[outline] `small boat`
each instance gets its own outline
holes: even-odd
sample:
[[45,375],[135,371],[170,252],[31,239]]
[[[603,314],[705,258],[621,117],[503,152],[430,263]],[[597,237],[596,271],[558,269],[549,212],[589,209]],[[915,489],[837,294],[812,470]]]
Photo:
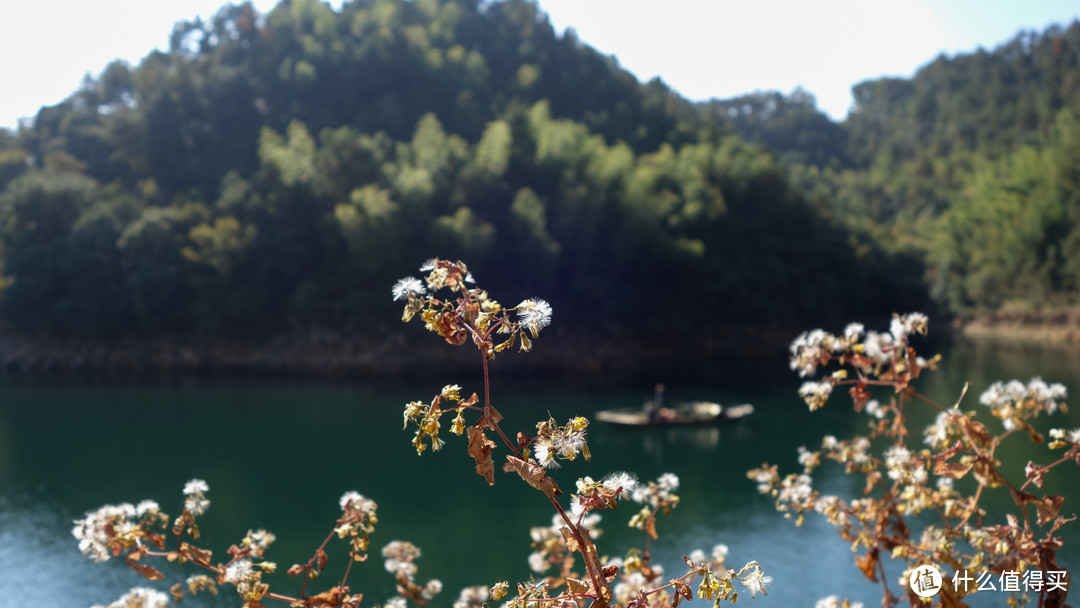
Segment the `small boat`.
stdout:
[[595,412],[597,419],[614,426],[631,427],[655,427],[685,425],[707,425],[739,420],[754,413],[754,405],[744,404],[726,407],[714,402],[696,401],[681,404],[673,408],[664,407],[650,411],[648,408],[617,408]]

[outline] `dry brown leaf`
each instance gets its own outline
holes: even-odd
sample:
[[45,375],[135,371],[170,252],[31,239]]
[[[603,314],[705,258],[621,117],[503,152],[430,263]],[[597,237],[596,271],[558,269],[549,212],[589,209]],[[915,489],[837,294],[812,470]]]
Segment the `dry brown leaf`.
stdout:
[[469,442],[468,447],[468,454],[473,457],[477,464],[475,468],[476,472],[487,481],[490,485],[494,485],[494,467],[491,454],[496,444],[486,437],[482,429],[474,426],[467,429]]
[[876,571],[879,553],[876,549],[870,551],[864,556],[856,556],[855,562],[860,571],[872,582],[877,582],[878,580]]
[[508,462],[503,465],[504,472],[517,472],[522,479],[526,481],[529,485],[543,492],[552,499],[562,494],[554,480],[548,477],[544,468],[536,464],[522,460],[513,456],[507,455]]
[[149,580],[161,580],[165,577],[163,574],[154,568],[152,566],[128,559],[127,564],[134,570]]
[[581,580],[567,577],[566,582],[568,591],[573,594],[588,594],[592,586],[588,583]]
[[1038,514],[1038,525],[1042,526],[1058,517],[1058,514],[1064,502],[1064,497],[1056,495],[1043,496],[1042,500],[1034,501]]
[[972,463],[956,462],[937,462],[934,466],[934,475],[949,477],[953,479],[959,479],[965,476],[972,468]]
[[564,539],[565,544],[570,552],[579,552],[580,546],[569,527],[560,527],[560,532]]

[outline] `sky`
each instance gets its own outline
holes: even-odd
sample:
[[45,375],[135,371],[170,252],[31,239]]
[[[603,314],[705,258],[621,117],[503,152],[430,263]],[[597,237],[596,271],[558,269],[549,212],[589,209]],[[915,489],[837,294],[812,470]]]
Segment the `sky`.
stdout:
[[[1063,0],[906,0],[900,3],[871,0],[764,1],[734,0],[538,0],[559,32],[572,26],[580,40],[611,56],[642,81],[658,76],[689,99],[727,98],[756,90],[777,90],[787,93],[800,86],[816,95],[819,107],[836,120],[844,119],[851,103],[851,87],[861,81],[882,76],[908,77],[943,53],[950,56],[983,48],[991,50],[1023,29],[1042,30],[1053,22],[1065,25],[1080,17],[1080,2]],[[172,26],[178,20],[212,16],[225,0],[183,0],[159,2],[144,0],[63,0],[45,1],[13,0],[5,6],[0,35],[0,127],[14,127],[20,117],[33,116],[41,106],[58,103],[75,90],[86,73],[99,74],[112,59],[121,58],[135,64],[154,48],[166,49]],[[255,7],[264,12],[276,5],[276,0],[254,0]]]

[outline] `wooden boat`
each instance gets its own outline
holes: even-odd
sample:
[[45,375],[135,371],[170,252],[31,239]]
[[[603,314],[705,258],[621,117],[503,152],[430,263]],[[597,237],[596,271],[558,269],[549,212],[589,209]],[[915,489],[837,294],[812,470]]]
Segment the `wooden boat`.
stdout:
[[659,408],[652,417],[645,408],[620,408],[598,411],[595,416],[599,420],[614,426],[631,427],[655,427],[685,425],[700,425],[717,424],[742,419],[754,413],[754,405],[744,404],[726,407],[714,402],[695,401],[682,404],[672,408]]

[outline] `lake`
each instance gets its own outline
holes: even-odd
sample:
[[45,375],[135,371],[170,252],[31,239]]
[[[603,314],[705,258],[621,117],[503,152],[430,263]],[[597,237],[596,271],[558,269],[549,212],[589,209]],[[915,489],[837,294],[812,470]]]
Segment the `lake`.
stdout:
[[[342,492],[356,490],[379,503],[379,522],[372,537],[372,559],[354,568],[350,581],[369,607],[394,595],[393,583],[376,552],[391,539],[408,540],[422,547],[418,579],[441,578],[446,588],[432,606],[450,606],[462,586],[528,579],[529,527],[549,525],[553,511],[542,495],[500,471],[492,488],[473,472],[463,439],[448,434],[445,450],[418,456],[411,444],[412,430],[402,430],[402,405],[411,400],[429,401],[445,383],[458,383],[468,392],[482,390],[479,371],[470,377],[445,377],[433,369],[429,379],[408,383],[338,385],[242,379],[103,380],[67,377],[0,376],[0,598],[9,606],[85,607],[112,602],[130,587],[146,583],[117,559],[98,565],[81,555],[71,534],[72,521],[103,504],[154,499],[171,515],[178,514],[184,482],[195,477],[208,481],[211,507],[200,523],[205,541],[218,558],[249,529],[266,528],[279,538],[267,554],[282,570],[307,559],[333,526]],[[754,403],[758,412],[742,424],[708,429],[617,430],[594,423],[588,430],[593,460],[568,462],[552,476],[569,491],[578,477],[627,470],[649,481],[668,471],[681,477],[680,506],[657,522],[661,540],[653,544],[654,555],[670,574],[679,574],[679,556],[723,542],[730,548],[728,564],[736,568],[755,558],[774,579],[764,605],[808,606],[830,593],[878,606],[880,589],[857,573],[848,547],[820,517],[811,516],[801,528],[782,517],[744,474],[766,460],[780,465],[782,473],[796,471],[796,446],[818,446],[824,433],[844,438],[863,430],[866,416],[853,414],[846,398],[838,393],[822,411],[809,413],[796,394],[796,377],[741,386],[669,385],[670,398]],[[951,347],[940,371],[926,375],[921,390],[944,405],[954,402],[965,380],[972,382],[965,409],[980,409],[977,396],[995,379],[1042,377],[1080,392],[1080,352],[1065,350],[1030,350],[971,344]],[[508,434],[531,430],[550,413],[560,422],[601,409],[641,403],[657,377],[617,386],[568,384],[556,379],[500,376],[496,359],[491,390]],[[603,513],[600,554],[620,555],[643,542],[642,533],[625,525],[636,509],[631,505]],[[1048,463],[1045,449],[1016,436],[998,453],[1012,459],[1016,479],[1029,458]],[[1066,495],[1066,514],[1080,504],[1077,469],[1063,466],[1048,477],[1048,488]],[[825,466],[814,478],[817,489],[854,497],[860,484]],[[1067,543],[1058,560],[1066,567],[1080,566],[1080,535],[1075,521],[1066,527]],[[231,592],[216,598],[187,598],[180,606],[240,606],[239,598]],[[1037,428],[1080,426],[1079,407],[1038,423]],[[195,571],[166,567],[167,580],[149,584],[163,589]],[[1004,606],[1004,594],[977,593],[974,605]],[[910,410],[912,422],[920,427],[934,417],[926,408]],[[330,542],[331,573],[344,562],[342,547]],[[290,577],[277,573],[282,592],[296,592]],[[1008,502],[1007,496],[994,495],[989,504]]]

